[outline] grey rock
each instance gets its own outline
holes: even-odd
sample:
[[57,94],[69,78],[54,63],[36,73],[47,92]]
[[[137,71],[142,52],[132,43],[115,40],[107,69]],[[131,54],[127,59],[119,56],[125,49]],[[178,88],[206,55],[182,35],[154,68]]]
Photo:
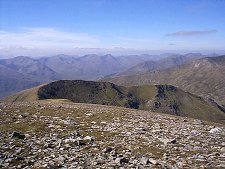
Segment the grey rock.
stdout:
[[56,160],[59,164],[63,164],[65,159],[63,156],[59,156]]
[[15,151],[15,154],[17,154],[21,153],[22,149],[23,148],[19,148],[19,149]]
[[115,159],[115,163],[118,164],[120,164],[121,157],[120,159],[119,157]]
[[9,165],[9,163],[3,163],[2,166],[4,167],[8,167]]
[[146,157],[142,157],[140,160],[141,164],[146,165],[149,163],[149,159]]
[[152,164],[156,165],[158,162],[152,158],[149,158],[149,162]]
[[172,144],[176,144],[176,139],[160,138],[159,139],[160,141],[166,145],[170,143]]
[[212,129],[208,132],[213,134],[215,133],[219,133],[222,132],[222,129],[218,127]]

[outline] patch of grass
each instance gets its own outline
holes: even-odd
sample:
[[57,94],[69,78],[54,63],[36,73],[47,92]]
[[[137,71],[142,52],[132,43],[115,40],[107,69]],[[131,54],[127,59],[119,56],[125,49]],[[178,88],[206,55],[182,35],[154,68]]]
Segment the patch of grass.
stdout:
[[164,152],[155,146],[153,145],[141,145],[139,149],[134,149],[133,154],[140,154],[138,153],[147,155],[151,156],[150,155],[155,158],[158,159],[162,158]]
[[44,100],[39,100],[42,102],[46,102],[59,103],[70,102],[71,103],[73,102],[67,99],[46,99]]

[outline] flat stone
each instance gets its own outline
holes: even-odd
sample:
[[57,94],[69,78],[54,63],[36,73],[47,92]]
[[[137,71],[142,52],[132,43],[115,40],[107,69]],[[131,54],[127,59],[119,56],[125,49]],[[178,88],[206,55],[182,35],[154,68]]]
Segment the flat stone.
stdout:
[[150,158],[148,159],[150,163],[156,165],[158,162],[152,158]]
[[149,163],[149,159],[145,157],[142,157],[140,160],[140,161],[143,165],[147,165]]

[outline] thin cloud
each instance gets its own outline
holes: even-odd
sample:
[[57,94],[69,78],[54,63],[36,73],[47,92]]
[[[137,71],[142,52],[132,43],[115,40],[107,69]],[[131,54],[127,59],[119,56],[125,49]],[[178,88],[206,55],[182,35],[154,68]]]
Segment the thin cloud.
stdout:
[[100,41],[97,37],[84,33],[68,32],[62,31],[52,28],[23,28],[18,31],[11,32],[7,31],[0,30],[0,37],[1,41],[0,46],[3,47],[10,47],[21,46],[26,48],[53,47],[96,47],[100,42]]
[[120,37],[122,36],[116,38],[119,40],[129,42],[152,42],[150,40],[146,39],[133,38],[127,37]]
[[166,36],[190,36],[205,35],[215,33],[218,31],[215,29],[208,29],[210,30],[195,31],[179,31],[171,33],[166,34]]

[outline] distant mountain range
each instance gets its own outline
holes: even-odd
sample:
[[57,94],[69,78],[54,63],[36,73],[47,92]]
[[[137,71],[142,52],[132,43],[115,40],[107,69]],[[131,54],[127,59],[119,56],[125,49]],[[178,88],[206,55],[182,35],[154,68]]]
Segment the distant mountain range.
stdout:
[[50,57],[36,58],[32,58],[25,56],[19,56],[14,58],[8,59],[1,59],[0,62],[1,69],[0,76],[0,98],[11,94],[18,91],[44,83],[56,80],[98,80],[107,77],[136,74],[151,72],[162,70],[173,67],[178,67],[195,59],[207,56],[201,54],[195,53],[191,53],[184,55],[171,54],[159,55],[149,55],[145,54],[141,55],[136,55],[120,56],[116,57],[109,54],[101,56],[92,54],[90,55],[86,55],[81,57],[75,56],[59,55]]
[[189,92],[205,97],[212,98],[221,104],[225,106],[225,65],[225,56],[219,56],[217,57],[210,57],[202,58],[180,66],[158,71],[150,72],[143,71],[143,73],[136,74],[125,76],[121,76],[110,78],[103,79],[103,81],[108,81],[120,85],[131,86],[135,85],[152,84],[169,84],[177,86],[182,89]]
[[114,84],[106,82],[83,81],[79,80],[60,80],[62,81],[57,81],[31,89],[23,91],[14,95],[8,97],[3,101],[10,102],[18,102],[52,99],[66,99],[78,103],[87,103],[109,105],[120,106],[124,107],[131,108],[154,111],[163,113],[194,118],[216,122],[223,123],[225,122],[225,110],[220,106],[211,100],[212,101],[207,101],[200,97],[183,91],[180,89],[173,86],[167,85],[149,85],[129,87],[118,86]]
[[59,77],[56,72],[44,64],[40,62],[40,60],[36,59],[38,60],[28,57],[24,56],[20,56],[10,59],[8,59],[0,60],[0,65],[2,65],[18,73],[25,74],[23,75],[28,75],[39,81],[43,82],[59,78]]
[[168,57],[157,60],[151,60],[142,62],[134,66],[123,72],[116,75],[117,76],[132,75],[137,74],[141,74],[151,72],[168,69],[169,68],[174,68],[179,67],[184,64],[188,63],[192,61],[206,56],[199,53],[188,53],[190,54],[180,55],[172,55]]
[[152,55],[136,55],[116,57],[109,55],[100,56],[98,55],[86,55],[82,57],[62,55],[57,55],[57,56],[38,58],[32,58],[25,56],[19,56],[14,58],[8,59],[0,59],[0,98],[25,89],[47,82],[55,80],[64,79],[74,79],[95,80],[103,77],[109,75],[117,73],[123,71],[132,66],[143,61],[156,58]]
[[137,63],[148,60],[153,58],[153,56],[147,55],[143,55],[139,56],[137,55],[129,56],[115,57],[111,55],[110,54],[101,56],[92,54],[94,55],[86,55],[82,57],[77,58],[73,57],[58,56],[45,58],[41,58],[39,61],[46,66],[47,66],[53,70],[59,75],[61,79],[75,79],[94,80],[99,79],[105,76],[123,71],[130,67],[135,65]]
[[14,93],[27,88],[31,88],[32,87],[40,84],[40,82],[35,79],[31,76],[22,74],[22,73],[17,72],[2,65],[0,65],[0,95],[1,97],[6,96],[10,94]]

